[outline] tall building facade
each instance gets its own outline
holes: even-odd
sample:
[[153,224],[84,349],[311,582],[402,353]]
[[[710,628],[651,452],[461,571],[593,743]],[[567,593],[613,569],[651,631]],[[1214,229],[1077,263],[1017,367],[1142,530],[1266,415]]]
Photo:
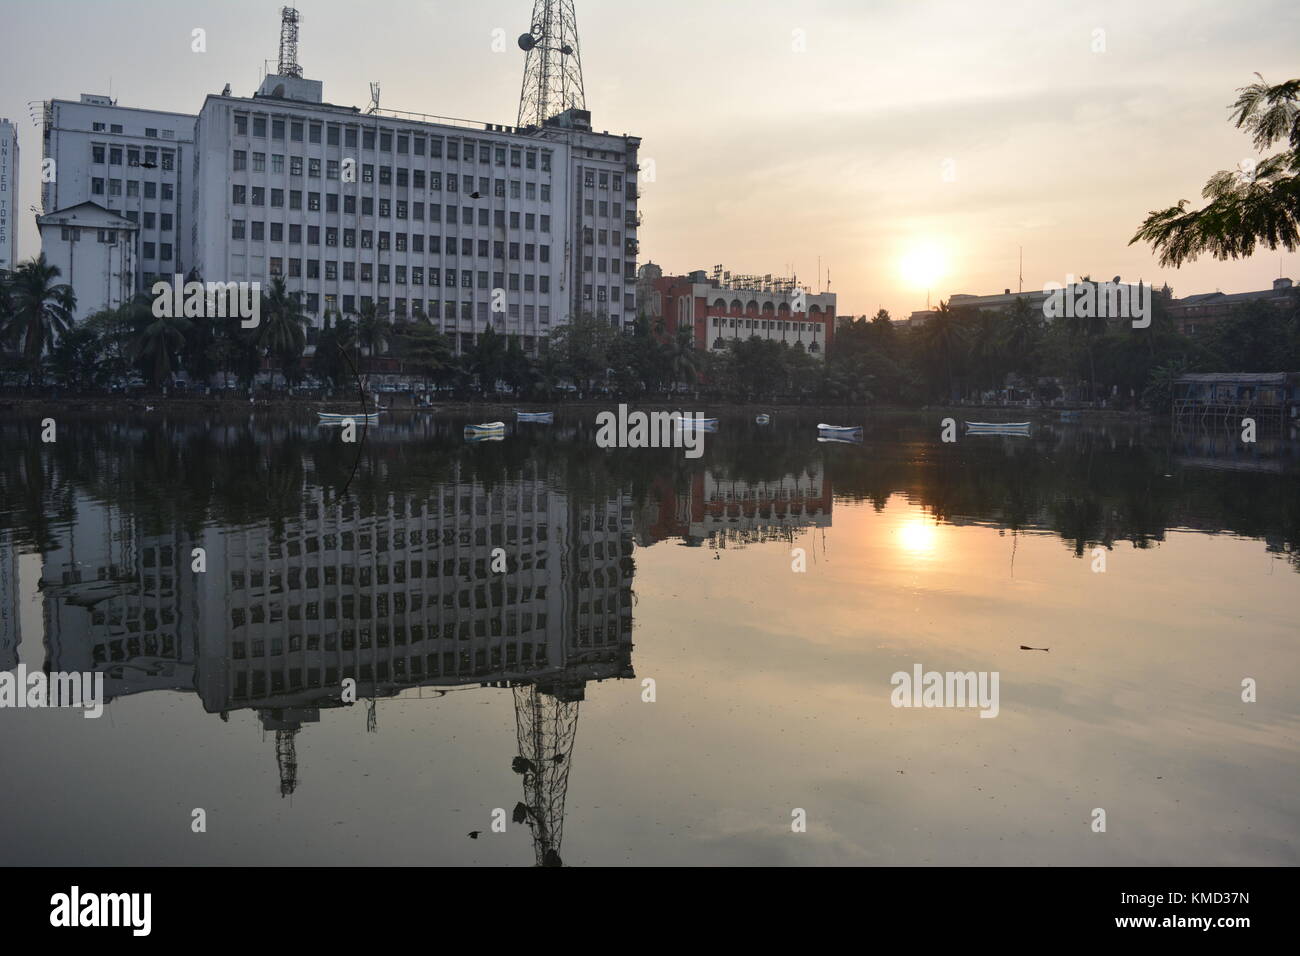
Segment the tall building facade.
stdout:
[[370,304],[393,317],[426,317],[451,337],[461,351],[489,326],[504,334],[520,336],[525,349],[534,353],[550,330],[584,313],[623,327],[635,318],[635,167],[639,139],[591,132],[586,111],[572,110],[540,129],[449,121],[412,114],[372,113],[324,102],[320,81],[270,74],[254,96],[208,95],[198,116],[193,172],[192,261],[205,280],[261,282],[282,276],[290,290],[301,292],[305,311],[319,327],[327,311],[354,315]]
[[19,152],[16,124],[5,118],[0,118],[0,272],[12,270],[18,262],[17,231],[20,198],[18,185],[19,163]]
[[[119,106],[106,96],[82,94],[78,101],[53,99],[44,104],[43,158],[54,161],[40,197],[47,217],[89,201],[138,226],[134,259],[134,286],[141,289],[150,277],[188,272],[192,264],[187,257],[190,205],[187,200],[190,186],[186,171],[192,164],[195,116],[191,115]],[[78,319],[89,313],[79,306]]]

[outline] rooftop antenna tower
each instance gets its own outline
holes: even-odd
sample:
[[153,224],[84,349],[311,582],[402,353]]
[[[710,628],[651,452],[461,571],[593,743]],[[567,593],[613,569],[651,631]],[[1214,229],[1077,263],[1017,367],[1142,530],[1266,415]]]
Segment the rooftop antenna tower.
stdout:
[[526,54],[517,125],[541,127],[547,119],[572,108],[585,109],[585,96],[583,84],[579,44],[573,0],[535,0],[529,30],[518,38],[518,45]]
[[297,52],[299,25],[299,14],[295,7],[284,6],[281,11],[281,26],[277,75],[302,78],[303,71],[297,60]]
[[371,103],[367,111],[368,114],[374,114],[378,112],[380,103],[380,82],[370,82]]

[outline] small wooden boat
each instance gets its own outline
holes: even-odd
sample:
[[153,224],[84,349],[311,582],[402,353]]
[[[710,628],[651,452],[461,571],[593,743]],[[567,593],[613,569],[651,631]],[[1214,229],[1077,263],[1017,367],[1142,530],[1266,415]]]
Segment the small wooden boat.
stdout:
[[379,411],[370,413],[339,413],[317,412],[320,425],[341,425],[350,420],[354,424],[378,424]]
[[851,440],[855,438],[860,440],[863,432],[862,426],[839,426],[819,423],[817,427],[819,436],[829,438],[834,438]]
[[505,426],[504,422],[491,422],[493,423],[470,424],[465,426],[464,432],[466,439],[504,438]]
[[771,420],[770,416],[767,414],[758,414],[755,419],[756,424],[761,425],[765,425],[770,424]]
[[551,424],[553,420],[554,413],[549,411],[545,412],[528,412],[516,411],[517,421],[522,423],[527,422]]

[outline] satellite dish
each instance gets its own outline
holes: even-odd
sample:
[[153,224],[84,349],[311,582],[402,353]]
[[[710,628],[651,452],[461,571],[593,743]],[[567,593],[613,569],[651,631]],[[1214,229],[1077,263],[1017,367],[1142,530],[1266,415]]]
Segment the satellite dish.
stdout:
[[519,36],[517,43],[521,50],[527,52],[532,50],[536,45],[536,39],[530,33],[526,33]]
[[565,43],[561,48],[561,53],[566,56],[572,54],[573,50],[571,46]]

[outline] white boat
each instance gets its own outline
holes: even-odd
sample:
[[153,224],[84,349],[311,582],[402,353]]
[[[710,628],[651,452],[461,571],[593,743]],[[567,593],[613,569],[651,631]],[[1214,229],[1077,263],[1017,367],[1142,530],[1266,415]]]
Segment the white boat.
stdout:
[[341,425],[348,421],[358,424],[377,424],[379,412],[365,413],[339,413],[317,412],[320,425]]
[[859,434],[850,437],[830,437],[823,435],[819,435],[816,440],[820,443],[839,443],[861,445],[863,440],[861,435]]
[[517,411],[516,413],[518,422],[525,422],[544,423],[549,424],[553,423],[553,412],[527,412]]
[[694,429],[713,432],[717,430],[719,419],[715,418],[700,418],[690,415],[680,415],[674,412],[671,417],[677,426],[682,429]]
[[471,434],[467,432],[465,436],[465,440],[470,443],[491,442],[500,442],[505,440],[505,434],[500,432],[495,433]]
[[504,438],[505,425],[502,421],[489,423],[471,424],[465,426],[464,433],[466,438],[482,438],[497,437]]
[[863,430],[862,426],[839,426],[819,423],[817,427],[819,436],[851,440],[855,438],[861,439]]
[[966,422],[967,434],[995,434],[1025,436],[1029,434],[1031,422],[1001,423],[975,422]]
[[755,420],[756,424],[763,425],[770,424],[771,419],[768,414],[758,414]]

